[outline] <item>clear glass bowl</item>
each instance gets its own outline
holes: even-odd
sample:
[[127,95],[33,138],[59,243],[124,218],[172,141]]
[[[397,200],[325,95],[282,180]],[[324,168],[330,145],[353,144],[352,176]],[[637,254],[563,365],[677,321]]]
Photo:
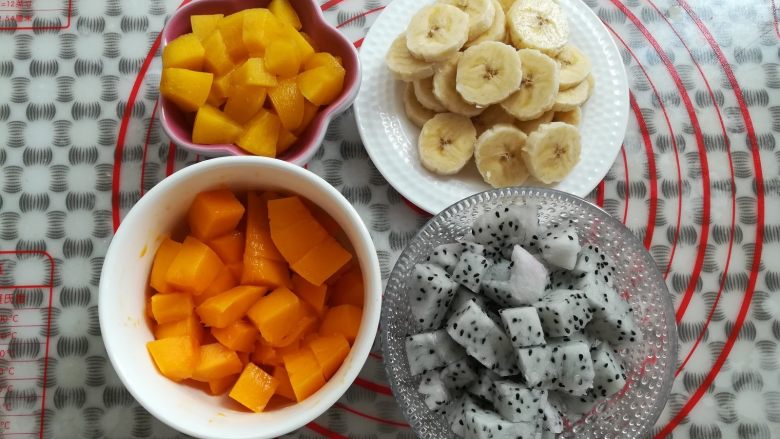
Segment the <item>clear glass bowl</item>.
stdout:
[[429,410],[416,390],[418,381],[410,375],[404,342],[406,336],[418,331],[412,319],[407,294],[407,284],[414,265],[424,260],[435,246],[459,240],[480,214],[499,206],[532,202],[540,206],[541,226],[572,219],[579,234],[581,243],[596,244],[616,263],[615,287],[618,292],[627,293],[636,320],[643,333],[644,340],[619,351],[628,374],[628,386],[622,392],[601,403],[586,416],[574,422],[569,422],[560,438],[641,438],[648,433],[660,415],[668,399],[672,384],[677,351],[677,335],[673,305],[663,278],[654,261],[638,239],[621,223],[599,208],[584,200],[558,191],[534,188],[508,188],[479,193],[454,204],[430,220],[419,232],[400,256],[389,278],[383,299],[381,319],[381,339],[387,375],[396,398],[412,428],[420,438],[454,438],[444,417]]

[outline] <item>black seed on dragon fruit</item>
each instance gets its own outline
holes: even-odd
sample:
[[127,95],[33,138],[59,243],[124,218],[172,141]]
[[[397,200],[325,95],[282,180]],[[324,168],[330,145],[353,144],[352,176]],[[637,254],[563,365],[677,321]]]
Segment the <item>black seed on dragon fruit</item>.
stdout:
[[463,389],[477,379],[477,369],[468,358],[465,358],[450,364],[441,370],[441,379],[445,386],[451,389]]
[[472,299],[465,304],[461,310],[451,316],[447,323],[446,330],[453,340],[465,348],[466,352],[490,370],[502,376],[510,376],[518,373],[517,362],[513,348],[508,337],[494,320]]
[[594,372],[593,387],[593,391],[596,396],[602,398],[609,397],[619,392],[625,387],[626,381],[626,376],[625,371],[621,363],[615,356],[611,348],[603,344],[591,352]]
[[407,356],[410,367],[410,372],[413,376],[424,372],[443,367],[466,357],[466,353],[460,345],[453,340],[444,329],[440,330],[412,335],[407,337],[405,344]]
[[441,267],[446,271],[451,274],[455,266],[458,262],[461,254],[463,251],[463,246],[459,243],[450,243],[437,246],[427,258],[426,261]]
[[560,344],[557,351],[553,354],[559,369],[559,378],[557,384],[557,390],[578,396],[586,394],[589,389],[593,387],[594,375],[593,363],[591,357],[589,345],[583,342],[570,342]]
[[411,287],[409,297],[412,314],[417,322],[423,330],[435,329],[440,327],[446,315],[450,304],[458,287],[458,283],[454,282],[443,268],[433,264],[428,263],[415,265],[411,280]]
[[545,344],[545,340],[542,327],[537,313],[535,307],[525,307],[509,308],[499,311],[502,320],[507,333],[513,346],[517,348],[536,346]]
[[492,265],[485,257],[479,254],[468,252],[463,252],[453,271],[452,279],[474,292],[479,292],[484,272]]
[[564,228],[555,228],[544,233],[539,242],[539,247],[541,254],[545,261],[557,267],[569,270],[573,269],[576,264],[578,254],[581,248],[579,242],[579,238],[574,227],[566,227]]
[[445,386],[440,376],[440,371],[433,370],[424,373],[421,377],[420,383],[418,387],[418,392],[425,396],[424,401],[430,410],[435,410],[441,408],[454,399],[454,393]]
[[464,437],[468,438],[483,439],[536,439],[539,432],[536,424],[523,422],[514,423],[503,419],[496,413],[481,407],[473,401],[466,403],[465,410],[465,416],[466,430]]
[[591,320],[592,314],[588,305],[588,301],[582,292],[574,290],[555,290],[544,296],[542,300],[534,304],[546,337],[558,337],[569,336],[584,328],[587,323]]
[[584,291],[589,307],[593,314],[593,320],[586,326],[586,333],[617,346],[642,341],[642,335],[634,320],[630,306],[615,290],[607,286],[597,286]]
[[542,402],[547,400],[547,391],[542,389],[530,389],[520,384],[510,381],[502,380],[495,383],[495,391],[492,399],[493,405],[498,413],[505,419],[512,422],[521,422],[536,423],[539,419],[539,412]]

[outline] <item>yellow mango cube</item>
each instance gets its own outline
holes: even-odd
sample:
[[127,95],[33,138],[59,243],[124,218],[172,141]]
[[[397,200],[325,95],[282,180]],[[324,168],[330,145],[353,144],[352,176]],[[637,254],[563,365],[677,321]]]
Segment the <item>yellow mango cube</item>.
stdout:
[[248,124],[244,132],[236,142],[237,145],[249,152],[256,155],[272,157],[276,157],[276,146],[281,126],[278,116],[269,111],[261,110],[259,114],[252,119]]
[[300,19],[292,6],[287,0],[271,0],[268,9],[280,20],[290,25],[296,30],[300,30],[302,26]]
[[243,26],[245,10],[243,10],[224,17],[218,24],[218,28],[222,34],[230,56],[235,63],[239,63],[248,56],[248,52],[243,42]]
[[326,105],[332,102],[342,92],[345,73],[344,69],[331,66],[323,66],[302,72],[297,78],[298,87],[305,98],[316,105]]
[[268,96],[274,109],[278,115],[282,125],[286,131],[291,131],[297,129],[300,125],[302,121],[304,108],[304,98],[299,89],[296,78],[294,77],[281,80],[277,86],[273,87],[268,90]]
[[235,122],[218,109],[209,105],[203,105],[198,111],[195,119],[192,137],[192,142],[200,144],[227,144],[232,143],[242,134],[242,127]]
[[287,151],[298,139],[297,136],[283,128],[280,131],[276,147],[276,156],[280,155]]
[[319,107],[305,99],[304,98],[304,103],[303,116],[302,121],[299,127],[292,133],[299,137],[303,132],[309,125],[316,115],[318,111]]
[[166,45],[162,52],[162,57],[163,67],[180,68],[199,71],[203,69],[205,50],[199,38],[193,34],[189,33],[178,37]]
[[249,58],[240,66],[236,70],[231,76],[231,83],[232,87],[249,86],[272,87],[278,84],[276,76],[268,71],[262,58]]
[[169,99],[177,105],[182,110],[188,112],[195,111],[206,102],[213,80],[213,75],[208,73],[179,68],[164,68],[162,74],[160,85],[160,92],[165,98]]
[[224,108],[224,113],[233,120],[241,124],[245,123],[254,117],[262,107],[266,98],[266,88],[257,86],[245,86],[233,86]]
[[281,23],[268,9],[260,8],[246,10],[244,15],[243,38],[244,44],[251,57],[260,57],[264,55],[265,48],[281,34]]
[[174,381],[180,381],[191,377],[198,363],[200,356],[200,347],[198,341],[194,337],[186,336],[175,337],[152,341],[147,343],[147,349],[157,367],[161,374]]
[[282,23],[282,29],[281,31],[286,39],[295,43],[298,48],[299,58],[303,64],[315,53],[315,49],[303,35],[287,23]]
[[229,53],[221,32],[215,30],[203,43],[205,51],[204,68],[208,71],[213,73],[218,76],[224,75],[234,69],[234,65]]
[[299,57],[297,46],[294,42],[288,40],[278,39],[270,44],[266,49],[264,59],[266,69],[270,72],[283,78],[295,76],[299,71],[301,64]]
[[303,66],[303,70],[311,70],[317,67],[327,66],[331,66],[335,68],[341,68],[342,66],[340,61],[336,57],[329,53],[325,52],[317,52],[310,57]]
[[230,78],[232,71],[230,73],[214,78],[209,95],[207,99],[207,103],[215,107],[219,107],[224,104],[229,94],[231,82]]
[[201,41],[205,41],[217,28],[217,25],[225,15],[223,14],[211,14],[209,15],[191,15],[190,20],[193,34],[195,34]]

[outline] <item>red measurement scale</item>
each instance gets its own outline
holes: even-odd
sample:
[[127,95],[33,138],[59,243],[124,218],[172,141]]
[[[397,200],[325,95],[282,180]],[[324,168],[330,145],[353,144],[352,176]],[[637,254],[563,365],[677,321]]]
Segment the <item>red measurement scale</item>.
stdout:
[[46,389],[44,385],[47,379],[55,262],[48,253],[37,251],[0,251],[0,438],[10,438],[43,437],[46,405]]

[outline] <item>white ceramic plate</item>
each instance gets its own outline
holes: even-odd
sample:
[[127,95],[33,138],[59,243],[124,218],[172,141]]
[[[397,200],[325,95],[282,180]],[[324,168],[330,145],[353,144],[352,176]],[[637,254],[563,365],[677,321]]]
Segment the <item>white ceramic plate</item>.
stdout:
[[[393,0],[377,19],[367,34],[360,50],[360,57],[363,70],[362,85],[354,106],[359,131],[366,149],[377,168],[397,191],[415,205],[433,214],[464,198],[491,188],[480,176],[473,161],[457,175],[445,177],[436,175],[423,168],[418,159],[417,140],[420,130],[407,119],[404,113],[403,98],[404,83],[394,79],[384,63],[384,57],[393,40],[405,30],[413,14],[431,0]],[[594,95],[584,106],[581,126],[582,144],[581,160],[565,180],[549,187],[583,197],[592,191],[604,177],[612,165],[620,149],[625,134],[629,112],[629,99],[627,77],[620,54],[609,32],[595,14],[580,0],[559,0],[560,4],[568,16],[570,27],[570,38],[592,61],[596,87]],[[531,182],[527,185],[546,186],[538,182]]]

